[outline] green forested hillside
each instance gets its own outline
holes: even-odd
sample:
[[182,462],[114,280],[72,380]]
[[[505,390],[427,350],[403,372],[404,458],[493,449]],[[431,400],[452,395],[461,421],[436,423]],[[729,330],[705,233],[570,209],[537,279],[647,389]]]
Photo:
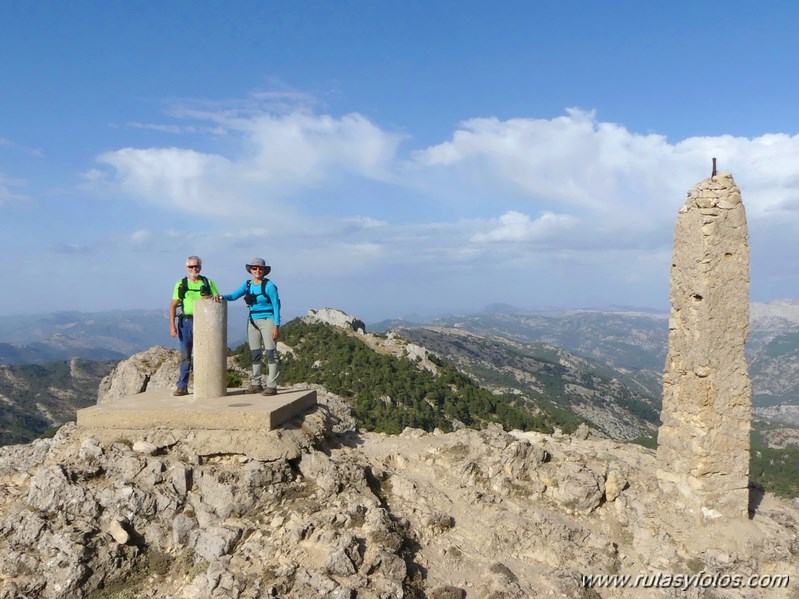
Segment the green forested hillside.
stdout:
[[[517,404],[513,395],[494,395],[448,364],[438,361],[438,375],[419,368],[409,359],[377,353],[359,339],[323,324],[308,324],[295,320],[281,328],[281,340],[296,350],[294,355],[281,355],[281,383],[316,383],[351,401],[355,418],[364,429],[379,432],[398,433],[408,426],[431,431],[436,427],[445,431],[452,430],[454,420],[476,429],[490,422],[500,423],[507,429],[551,431],[555,425],[567,431],[573,430],[579,422],[570,412],[534,412]],[[240,348],[238,352],[246,364],[247,348]]]
[[75,418],[76,410],[96,403],[98,386],[102,378],[112,370],[117,362],[97,362],[81,360],[69,360],[44,364],[14,365],[0,365],[0,445],[26,443],[40,436],[51,427],[59,425]]
[[630,439],[650,432],[659,420],[658,400],[648,395],[624,372],[598,361],[578,356],[552,345],[539,343],[528,344],[499,337],[486,337],[472,334],[459,329],[437,327],[433,328],[418,327],[411,329],[396,329],[394,333],[448,360],[488,389],[512,392],[532,405],[546,408],[553,404],[583,416],[593,427],[619,439]]
[[799,497],[799,447],[769,447],[763,435],[763,431],[771,425],[767,422],[755,420],[752,424],[751,436],[750,479],[764,487],[766,491],[788,497]]
[[762,485],[766,491],[779,495],[789,497],[799,497],[799,448],[779,448],[753,447],[750,462],[750,479]]

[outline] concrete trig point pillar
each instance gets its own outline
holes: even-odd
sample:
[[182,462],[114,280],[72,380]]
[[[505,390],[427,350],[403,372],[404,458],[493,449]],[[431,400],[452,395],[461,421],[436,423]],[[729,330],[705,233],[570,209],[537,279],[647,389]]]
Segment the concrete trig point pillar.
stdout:
[[751,386],[743,348],[749,331],[749,247],[745,213],[740,193],[729,173],[716,174],[714,158],[714,175],[698,184],[688,195],[685,205],[680,209],[675,229],[670,298],[669,350],[664,374],[662,420],[658,438],[658,478],[660,487],[673,503],[701,520],[748,516],[748,483],[750,448]]
[[208,299],[194,301],[194,345],[193,352],[194,374],[194,399],[207,399],[226,396],[227,386],[227,302],[218,302]]

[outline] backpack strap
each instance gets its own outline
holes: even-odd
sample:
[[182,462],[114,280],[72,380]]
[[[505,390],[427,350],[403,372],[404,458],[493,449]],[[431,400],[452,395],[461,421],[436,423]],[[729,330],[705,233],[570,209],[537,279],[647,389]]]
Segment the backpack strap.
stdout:
[[207,277],[200,275],[201,280],[202,278],[203,284],[200,291],[201,296],[207,296],[211,295],[210,283]]
[[[252,317],[252,309],[255,304],[256,306],[255,298],[257,294],[252,293],[252,279],[247,279],[247,293],[245,294],[252,298],[252,304],[246,304],[250,307],[249,318],[252,326],[257,327]],[[266,294],[266,284],[270,281],[265,276],[261,281],[261,293],[266,299],[266,304],[272,305],[272,298]],[[278,308],[280,308],[280,300],[278,300]],[[247,301],[245,297],[245,302]],[[274,306],[272,308],[274,311]]]
[[[265,278],[262,280],[260,294],[266,298],[266,302],[271,305],[272,303],[270,296],[266,292],[266,287],[269,279]],[[257,295],[251,293],[251,287],[252,279],[246,281],[247,287],[247,294],[253,296]],[[280,303],[279,301],[278,307],[280,307]],[[252,309],[252,306],[249,307]]]
[[188,277],[183,277],[180,284],[178,291],[178,297],[181,304],[182,305],[186,293],[188,289]]
[[[262,283],[262,293],[267,299],[270,304],[272,304],[271,298],[266,294],[266,285],[269,280],[265,278],[264,279]],[[282,307],[281,306],[281,301],[282,300],[278,299],[278,308]],[[276,287],[273,282],[273,285],[277,291],[277,287]]]
[[[188,277],[183,277],[178,288],[178,292],[179,306],[181,313],[180,317],[183,317],[182,313],[184,308],[184,302],[185,296],[188,290]],[[211,292],[209,280],[205,276],[199,275],[203,283],[199,291],[202,296],[210,296]]]
[[[266,293],[266,286],[269,280],[267,278],[263,278],[261,285],[260,294],[266,298],[269,303],[271,303],[271,299],[269,297]],[[251,287],[252,279],[247,280],[247,293],[251,293]]]
[[[188,277],[184,277],[181,281],[178,291],[178,296],[181,303],[182,303],[188,290]],[[200,279],[201,279],[203,283],[199,291],[202,296],[206,296],[211,295],[210,283],[207,277],[200,275]]]
[[184,304],[184,300],[186,293],[188,289],[188,277],[183,277],[179,286],[178,291],[178,304],[179,312],[178,317],[181,323],[183,319]]

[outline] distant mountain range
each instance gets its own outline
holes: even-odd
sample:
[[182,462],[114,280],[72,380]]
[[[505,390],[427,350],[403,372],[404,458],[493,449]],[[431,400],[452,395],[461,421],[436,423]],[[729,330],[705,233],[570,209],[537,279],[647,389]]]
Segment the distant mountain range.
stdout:
[[[511,398],[511,404],[535,414],[548,414],[549,421],[573,422],[576,417],[618,439],[652,438],[659,421],[662,365],[665,359],[668,322],[666,315],[641,311],[579,311],[535,313],[495,305],[478,314],[440,318],[429,324],[393,326],[392,333],[449,361],[497,397]],[[135,311],[97,314],[61,313],[35,323],[0,319],[0,332],[19,334],[24,327],[36,342],[25,346],[6,344],[9,356],[19,360],[49,362],[45,365],[0,365],[0,445],[31,439],[53,424],[64,421],[76,408],[95,402],[98,382],[115,362],[98,362],[96,367],[80,360],[54,361],[54,357],[72,352],[99,357],[125,355],[160,344],[175,345],[167,332],[165,311]],[[754,308],[749,350],[759,431],[769,444],[797,444],[798,385],[799,355],[799,306],[786,303],[774,306]],[[361,365],[338,350],[330,356],[313,356],[311,371],[300,373],[296,382],[312,382],[309,373],[317,374],[316,360],[336,365],[329,377],[334,383],[342,372],[360,372]],[[360,335],[359,339],[384,339],[382,335]],[[283,374],[289,376],[289,360],[287,355]],[[381,325],[366,328],[380,331]]]
[[[492,304],[479,313],[445,316],[427,320],[390,320],[366,326],[369,331],[384,332],[390,329],[429,326],[458,329],[486,337],[496,337],[526,344],[546,344],[615,370],[629,387],[651,397],[660,397],[662,371],[667,350],[668,314],[644,309],[613,307],[600,310],[526,310],[503,304]],[[60,312],[51,314],[0,317],[0,364],[41,364],[68,359],[117,360],[156,345],[176,347],[176,341],[169,336],[167,309],[100,312],[96,313]],[[747,348],[754,393],[754,405],[761,409],[799,404],[799,302],[780,301],[766,304],[752,303],[751,308],[751,331]],[[229,345],[233,347],[244,341],[246,321],[244,306],[237,303],[229,307]]]
[[[619,370],[644,388],[651,395],[660,397],[662,373],[668,345],[668,314],[628,308],[610,308],[603,310],[561,310],[527,311],[502,305],[493,305],[481,313],[440,317],[422,322],[411,322],[400,319],[388,320],[369,326],[369,330],[380,332],[392,329],[425,326],[450,327],[489,337],[500,337],[526,343],[548,343],[583,357],[598,361]],[[753,386],[753,402],[756,407],[763,408],[784,405],[799,405],[799,302],[779,301],[766,304],[751,303],[751,329],[747,347],[747,354]]]
[[[0,316],[0,364],[43,364],[55,361],[78,358],[88,360],[119,360],[156,345],[177,347],[177,342],[169,334],[168,309],[158,310],[132,310],[89,313],[75,312],[59,312],[35,315]],[[229,304],[228,338],[231,343],[240,344],[246,337],[246,313],[243,304]]]
[[90,313],[72,312],[57,312],[49,314],[0,317],[0,364],[44,363],[75,358],[94,360],[118,360],[154,345],[169,345],[173,343],[169,334],[167,310],[131,310]]
[[[382,332],[398,327],[431,326],[458,328],[483,336],[500,337],[525,343],[545,343],[559,347],[579,356],[603,362],[624,372],[651,394],[660,395],[661,377],[667,349],[668,313],[643,309],[615,307],[598,310],[526,310],[504,304],[492,304],[479,313],[447,316],[430,319],[394,319],[368,325],[367,331]],[[94,360],[118,360],[156,345],[175,347],[177,342],[169,336],[167,309],[99,312],[95,313],[63,312],[39,315],[0,316],[0,364],[39,364],[76,358]],[[765,304],[751,304],[751,331],[747,348],[756,405],[765,407],[799,403],[799,302],[781,301]],[[235,347],[245,339],[246,316],[243,305],[231,304],[229,308],[228,344]]]

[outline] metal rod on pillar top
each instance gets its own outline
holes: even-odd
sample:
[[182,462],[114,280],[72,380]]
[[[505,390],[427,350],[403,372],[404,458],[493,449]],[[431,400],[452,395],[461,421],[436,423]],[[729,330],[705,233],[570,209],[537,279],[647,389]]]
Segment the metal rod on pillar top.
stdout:
[[197,300],[194,304],[194,346],[193,351],[194,373],[194,399],[209,399],[226,396],[227,388],[227,365],[226,361],[227,345],[227,303],[208,300]]
[[712,172],[711,177],[715,177],[717,174],[716,157],[712,158]]

